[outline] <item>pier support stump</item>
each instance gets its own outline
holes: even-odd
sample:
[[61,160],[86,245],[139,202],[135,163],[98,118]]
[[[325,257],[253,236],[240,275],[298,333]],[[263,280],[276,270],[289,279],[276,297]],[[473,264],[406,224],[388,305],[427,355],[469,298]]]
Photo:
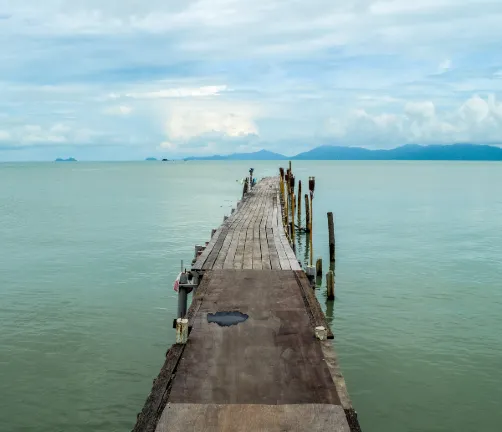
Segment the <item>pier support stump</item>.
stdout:
[[305,203],[305,212],[306,216],[305,229],[308,234],[310,231],[310,208],[308,194],[306,194],[304,195]]
[[176,321],[176,343],[179,344],[186,344],[188,337],[188,319],[182,318],[178,318]]
[[298,211],[297,220],[298,220],[297,224],[300,229],[301,227],[301,200],[302,194],[301,181],[300,179],[298,185],[297,204],[297,213]]
[[334,300],[335,296],[334,274],[334,272],[330,270],[330,271],[327,272],[326,277],[326,282],[327,296],[328,300]]
[[329,244],[330,262],[335,262],[335,241],[334,226],[333,213],[328,211],[327,216],[328,220],[329,240]]
[[318,276],[322,276],[322,258],[318,258],[316,264],[316,275]]
[[313,282],[315,278],[316,270],[315,272],[315,267],[311,266],[307,266],[306,269],[306,274],[310,282]]

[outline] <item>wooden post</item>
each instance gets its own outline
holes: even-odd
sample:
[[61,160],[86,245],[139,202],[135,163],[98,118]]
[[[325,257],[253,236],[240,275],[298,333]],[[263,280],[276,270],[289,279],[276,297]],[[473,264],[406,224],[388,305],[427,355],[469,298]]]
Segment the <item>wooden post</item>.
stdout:
[[329,244],[330,262],[335,262],[335,241],[334,228],[333,213],[328,211],[327,216],[328,220],[329,240]]
[[290,226],[289,221],[289,169],[286,173],[285,180],[286,185],[285,186],[285,196],[284,201],[285,225],[288,237],[289,240],[289,227]]
[[188,319],[180,318],[179,317],[176,321],[176,343],[179,344],[185,344],[187,343],[188,335]]
[[300,179],[298,185],[297,204],[298,210],[297,223],[299,228],[301,228],[301,196],[302,198],[301,191],[301,181]]
[[310,194],[310,232],[309,236],[310,244],[310,264],[312,267],[313,263],[313,213],[312,198],[312,194]]
[[316,264],[316,275],[318,276],[322,276],[322,258],[318,258]]
[[[178,313],[178,318],[184,318],[186,314],[187,310],[187,300],[188,294],[186,288],[180,286],[178,291],[178,308],[177,315]],[[186,275],[182,274],[180,279],[180,285],[182,284],[181,283],[186,283],[187,281]]]
[[[304,195],[305,203],[306,221],[306,232],[309,233],[310,231],[310,207],[309,203],[308,194],[306,194]],[[310,247],[310,242],[308,242],[308,243]]]
[[315,177],[309,177],[309,183],[310,205],[310,237],[309,235],[310,243],[310,264],[312,267],[313,263],[313,201],[315,186]]
[[331,270],[327,272],[326,277],[326,281],[327,287],[326,285],[327,291],[327,296],[328,300],[334,300],[335,296],[334,274]]
[[292,197],[292,240],[293,250],[295,250],[295,196],[293,192]]
[[248,191],[248,180],[247,177],[244,183],[242,196],[244,197]]

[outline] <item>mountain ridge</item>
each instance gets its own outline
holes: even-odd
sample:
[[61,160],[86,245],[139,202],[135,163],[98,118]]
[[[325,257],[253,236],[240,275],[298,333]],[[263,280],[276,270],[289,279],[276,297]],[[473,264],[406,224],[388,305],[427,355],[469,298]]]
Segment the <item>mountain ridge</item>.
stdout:
[[284,160],[288,159],[295,160],[413,160],[490,161],[502,161],[502,148],[490,145],[486,145],[466,143],[457,143],[446,145],[428,145],[408,144],[391,149],[369,149],[361,147],[336,146],[332,145],[323,145],[291,157],[263,149],[257,152],[245,153],[235,153],[228,155],[217,155],[202,157],[193,156],[183,159],[186,161],[203,160]]

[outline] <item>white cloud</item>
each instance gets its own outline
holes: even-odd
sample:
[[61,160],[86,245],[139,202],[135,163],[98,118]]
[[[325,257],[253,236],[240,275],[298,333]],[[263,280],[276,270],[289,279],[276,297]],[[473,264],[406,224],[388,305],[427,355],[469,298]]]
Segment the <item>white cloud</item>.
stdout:
[[249,135],[258,135],[258,129],[253,118],[257,113],[253,107],[236,104],[206,103],[194,103],[183,103],[171,105],[168,109],[167,116],[167,120],[165,124],[165,131],[168,138],[175,141],[182,141],[209,133],[215,133],[230,137],[241,137]]
[[130,115],[133,111],[133,108],[129,106],[125,105],[120,105],[116,106],[112,106],[105,108],[104,112],[109,115],[113,115],[126,116]]
[[0,141],[7,141],[11,139],[11,135],[10,133],[6,131],[0,130]]
[[[204,86],[192,88],[174,88],[135,93],[128,93],[123,96],[127,98],[140,99],[158,99],[181,98],[190,98],[201,97],[216,96],[227,89],[227,85],[214,85],[210,86]],[[117,98],[121,95],[111,94],[110,98]]]
[[449,59],[445,59],[439,64],[438,71],[440,73],[444,73],[451,69],[452,67],[452,61]]
[[356,110],[343,118],[332,118],[328,123],[329,134],[338,140],[347,144],[356,144],[365,146],[390,147],[407,143],[417,143],[421,144],[465,142],[502,144],[502,103],[496,101],[495,95],[491,95],[485,99],[477,95],[470,98],[460,105],[456,110],[437,112],[434,104],[430,101],[407,103],[401,113],[391,114],[387,113],[373,114],[363,110]]
[[406,104],[405,108],[405,112],[409,117],[413,119],[424,120],[433,118],[435,115],[435,107],[432,101],[426,101],[424,102],[410,102]]

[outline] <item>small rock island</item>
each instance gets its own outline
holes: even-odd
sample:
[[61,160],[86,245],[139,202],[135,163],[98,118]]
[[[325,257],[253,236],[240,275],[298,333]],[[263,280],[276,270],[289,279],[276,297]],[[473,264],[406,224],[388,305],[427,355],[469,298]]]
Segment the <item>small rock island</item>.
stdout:
[[54,161],[59,162],[76,162],[77,160],[75,158],[71,157],[67,158],[58,158]]

